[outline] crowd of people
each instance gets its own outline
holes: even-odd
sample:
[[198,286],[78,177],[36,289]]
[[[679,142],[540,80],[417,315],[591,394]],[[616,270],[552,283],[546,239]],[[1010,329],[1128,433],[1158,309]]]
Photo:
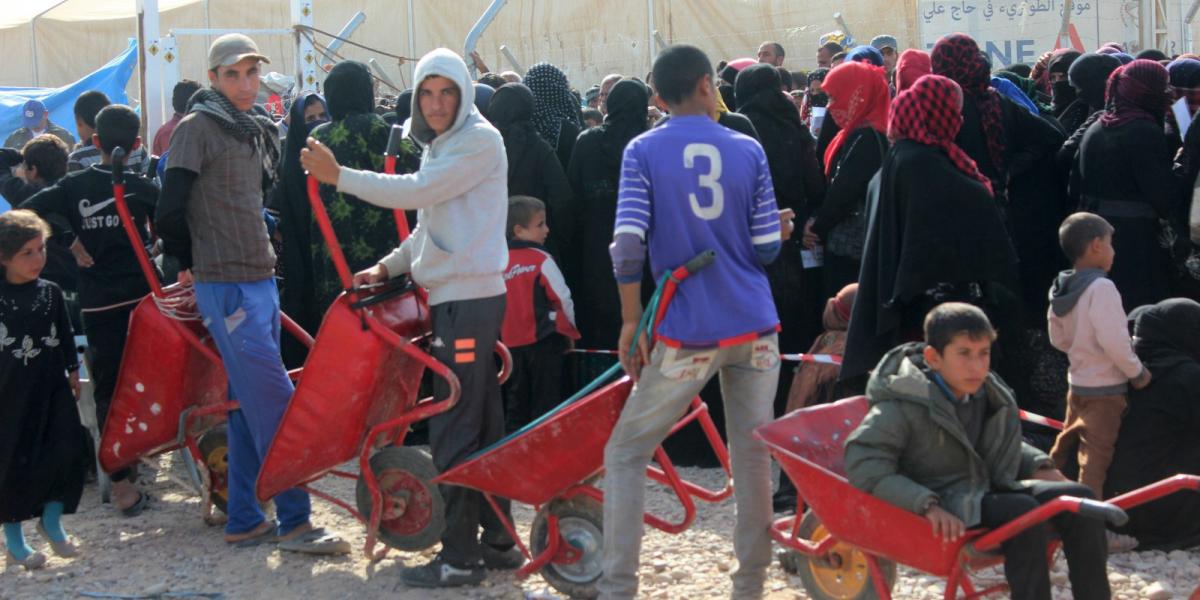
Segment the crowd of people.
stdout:
[[[296,488],[275,497],[275,521],[264,515],[254,495],[254,479],[294,388],[286,370],[304,364],[305,348],[280,340],[280,308],[311,334],[343,287],[309,205],[305,177],[314,177],[357,287],[406,275],[430,291],[434,356],[451,367],[462,385],[459,404],[428,421],[432,461],[443,471],[556,407],[569,390],[609,366],[612,349],[636,384],[606,449],[603,598],[635,595],[641,522],[644,467],[692,396],[703,394],[731,444],[737,503],[735,598],[759,596],[771,554],[767,531],[773,512],[795,508],[795,492],[783,481],[772,498],[768,455],[751,431],[783,412],[866,392],[874,409],[846,445],[850,482],[929,518],[936,533],[951,538],[976,525],[995,526],[1062,494],[1109,498],[1168,475],[1200,472],[1200,250],[1194,194],[1200,169],[1200,129],[1177,121],[1171,103],[1200,110],[1200,55],[1128,54],[1119,44],[1046,52],[1035,64],[996,66],[967,34],[948,34],[929,51],[902,48],[890,34],[853,48],[836,32],[821,37],[812,71],[788,71],[786,48],[769,40],[751,57],[716,64],[694,46],[669,46],[646,77],[612,74],[581,90],[553,63],[471,80],[463,57],[441,48],[415,66],[416,88],[382,99],[367,65],[344,60],[329,71],[321,93],[297,93],[283,116],[257,106],[261,63],[270,62],[246,35],[222,35],[209,50],[208,86],[185,80],[173,92],[174,115],[144,150],[136,112],[89,91],[74,104],[79,145],[32,100],[0,155],[0,191],[17,209],[0,216],[0,509],[8,562],[36,569],[46,561],[25,539],[20,522],[31,519],[59,556],[80,551],[59,520],[76,509],[91,454],[70,398],[78,392],[72,330],[85,332],[101,421],[113,395],[131,309],[148,290],[111,201],[111,155],[120,148],[134,174],[126,196],[145,243],[156,251],[164,280],[191,285],[241,408],[229,414],[229,542],[321,554],[348,553],[345,540],[311,525],[309,494]],[[1058,523],[1077,597],[1108,597],[1104,548],[1186,548],[1200,543],[1200,501],[1180,497],[1131,512],[1130,524],[1114,533],[1085,518]],[[489,569],[515,569],[525,560],[478,492],[443,486],[448,527],[436,558],[401,574],[407,585],[433,587],[480,583]],[[684,284],[650,342],[636,336],[644,305],[658,276],[706,250],[716,250],[715,264]],[[1004,546],[1016,598],[1049,598],[1041,533]],[[147,505],[133,472],[112,473],[114,508],[133,518]],[[513,349],[514,375],[501,389],[489,351],[498,339]],[[1066,421],[1062,433],[1016,423],[1016,407]],[[382,172],[392,124],[403,128],[394,173]],[[841,366],[810,362],[783,369],[783,354],[839,356]],[[416,229],[403,242],[389,219],[403,210]],[[991,474],[991,484],[961,481],[977,468]]]

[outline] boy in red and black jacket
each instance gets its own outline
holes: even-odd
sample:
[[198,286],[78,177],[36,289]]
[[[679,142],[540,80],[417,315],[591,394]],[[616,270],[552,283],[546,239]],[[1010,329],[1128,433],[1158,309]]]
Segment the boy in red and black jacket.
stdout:
[[507,287],[506,310],[501,332],[501,340],[511,351],[513,359],[513,372],[506,386],[506,424],[510,432],[517,429],[556,406],[562,400],[561,377],[564,355],[580,336],[575,325],[574,307],[569,290],[558,266],[543,245],[549,232],[544,202],[530,196],[514,196],[509,199],[507,230],[509,263],[504,275]]

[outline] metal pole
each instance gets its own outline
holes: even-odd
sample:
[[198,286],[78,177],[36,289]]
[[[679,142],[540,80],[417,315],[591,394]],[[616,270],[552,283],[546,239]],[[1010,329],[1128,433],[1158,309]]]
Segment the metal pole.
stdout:
[[[474,25],[469,32],[464,43],[464,59],[469,58],[471,53],[475,51],[479,38],[485,30],[495,18],[501,8],[506,5],[507,0],[492,0],[489,6]],[[468,61],[469,69],[473,80],[478,75],[474,61]]]
[[[654,40],[654,33],[656,29],[655,20],[655,11],[654,0],[647,0],[647,33],[648,37],[646,46],[648,49],[653,48]],[[656,53],[652,51],[646,53],[647,57],[646,67],[648,71],[653,68],[653,63]]]
[[144,117],[146,139],[152,139],[156,131],[164,122],[162,79],[163,68],[162,53],[159,43],[160,29],[159,0],[138,0],[141,25],[140,31],[142,38],[139,49],[144,60],[144,76],[141,101],[141,112]]
[[40,87],[40,79],[37,48],[36,23],[43,16],[66,2],[66,0],[61,0],[39,13],[32,18],[30,22],[31,42],[31,52],[33,71],[33,87]]
[[[293,34],[296,45],[296,85],[299,90],[311,91],[316,89],[317,81],[316,56],[312,43],[296,29]],[[312,0],[291,0],[290,5],[291,21],[292,25],[303,25],[309,27],[313,26]]]
[[[338,51],[344,43],[342,39],[349,39],[353,33],[365,20],[366,16],[364,12],[360,11],[354,15],[338,33],[336,37],[327,45],[327,53],[331,55]],[[329,59],[322,57],[320,61],[322,68],[330,63]]]
[[[408,31],[409,51],[408,56],[415,59],[417,55],[416,45],[414,0],[408,0]],[[415,76],[415,64],[410,63],[409,66],[410,73],[409,80],[414,80]],[[415,87],[416,82],[412,83]]]

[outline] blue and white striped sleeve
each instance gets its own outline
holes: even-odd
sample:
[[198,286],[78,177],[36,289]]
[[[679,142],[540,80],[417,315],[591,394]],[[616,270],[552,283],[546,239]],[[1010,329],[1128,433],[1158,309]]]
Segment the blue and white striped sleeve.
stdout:
[[758,177],[754,197],[751,204],[750,219],[751,240],[762,264],[769,264],[774,261],[782,248],[781,225],[773,184],[765,153],[760,147],[756,147],[756,152],[758,159]]
[[644,241],[651,226],[651,187],[649,175],[645,170],[635,143],[631,143],[626,147],[623,156],[619,186],[614,236],[624,233],[634,234]]

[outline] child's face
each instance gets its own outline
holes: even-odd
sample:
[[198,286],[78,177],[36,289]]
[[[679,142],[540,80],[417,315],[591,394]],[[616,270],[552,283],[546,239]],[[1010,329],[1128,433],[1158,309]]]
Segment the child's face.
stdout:
[[549,228],[546,222],[546,215],[545,211],[539,211],[532,216],[528,224],[524,226],[518,224],[514,228],[514,238],[519,240],[536,243],[543,246],[549,232]]
[[987,335],[975,339],[964,332],[955,336],[940,354],[931,346],[926,347],[924,354],[927,363],[932,369],[940,374],[956,397],[960,398],[976,392],[983,386],[990,369],[990,357],[992,341]]
[[15,284],[23,284],[37,279],[42,271],[46,263],[46,250],[44,238],[40,235],[26,242],[11,258],[0,258],[0,263],[5,269],[5,275],[8,282]]
[[1095,267],[1100,268],[1106,272],[1111,271],[1115,256],[1115,250],[1112,245],[1112,235],[1111,233],[1103,237],[1093,240],[1089,247],[1089,258]]

